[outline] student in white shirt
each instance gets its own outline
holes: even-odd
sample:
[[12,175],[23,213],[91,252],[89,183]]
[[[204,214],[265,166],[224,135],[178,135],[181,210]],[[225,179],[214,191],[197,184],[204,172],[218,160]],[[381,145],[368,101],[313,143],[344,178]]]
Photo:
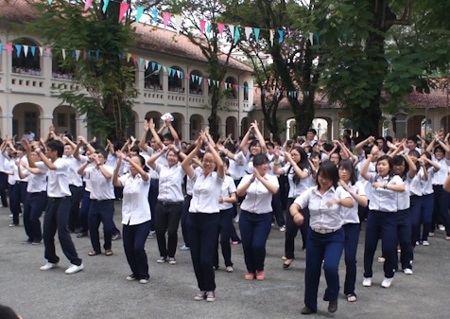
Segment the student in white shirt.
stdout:
[[271,205],[272,197],[279,189],[279,184],[276,176],[268,174],[269,166],[269,160],[265,154],[260,153],[253,156],[253,174],[245,175],[237,187],[237,196],[246,196],[241,205],[241,214],[239,222],[242,243],[247,271],[245,275],[245,280],[265,280],[264,265],[266,250],[266,242],[271,229],[272,215],[272,209]]
[[[148,191],[150,187],[150,179],[144,158],[140,155],[136,155],[128,159],[122,152],[117,151],[117,163],[113,175],[113,184],[118,187],[123,187],[122,216],[123,231],[122,229],[124,248],[127,260],[132,272],[126,279],[130,281],[137,280],[142,284],[148,283],[149,279],[147,255],[145,251],[145,245],[150,228],[151,215],[148,200]],[[124,158],[130,163],[130,172],[119,177],[119,171]]]
[[[47,263],[39,269],[44,270],[50,270],[58,267],[59,258],[56,254],[54,238],[56,232],[58,232],[58,236],[62,250],[71,263],[70,267],[64,272],[67,274],[73,274],[83,270],[82,260],[79,258],[69,232],[68,226],[70,210],[70,192],[68,179],[69,171],[69,165],[62,157],[64,149],[64,144],[60,141],[56,140],[52,140],[48,142],[45,156],[40,149],[36,149],[35,151],[41,161],[35,163],[32,157],[28,156],[29,165],[32,168],[36,167],[40,169],[48,168],[47,179],[47,190],[48,202],[44,219],[43,234],[45,249],[45,256]],[[29,144],[25,142],[27,155],[31,152]]]
[[[23,210],[23,214],[24,226],[27,237],[26,243],[37,245],[41,243],[42,239],[42,232],[40,218],[47,205],[47,177],[46,175],[48,170],[47,167],[40,168],[30,168],[28,165],[28,161],[21,161],[18,166],[19,177],[23,178],[28,177],[27,195]],[[36,152],[32,151],[30,154],[34,161],[38,160]]]
[[[155,221],[155,227],[160,257],[156,262],[163,263],[167,262],[173,266],[177,263],[175,256],[178,239],[178,230],[183,208],[184,198],[182,190],[182,185],[185,174],[179,161],[179,157],[180,151],[171,143],[168,147],[164,146],[163,150],[154,154],[147,162],[150,167],[159,175],[159,182],[158,203],[156,204]],[[167,160],[167,165],[161,165],[157,163],[157,159],[163,155]]]
[[106,150],[99,150],[95,151],[91,158],[95,165],[81,171],[81,175],[88,175],[91,184],[89,218],[88,216],[89,226],[89,233],[93,250],[88,253],[89,257],[101,254],[99,234],[99,229],[100,221],[103,225],[104,237],[104,247],[106,256],[112,256],[112,237],[115,226],[113,221],[114,209],[114,187],[112,181],[114,168],[109,166],[105,165],[107,154]]
[[353,202],[353,208],[341,207],[341,215],[344,217],[343,226],[345,234],[344,244],[344,248],[346,269],[346,273],[344,285],[344,293],[348,302],[353,302],[357,300],[357,296],[355,292],[355,286],[357,270],[356,263],[356,256],[359,237],[361,227],[358,212],[358,205],[364,207],[368,206],[368,201],[365,193],[364,186],[361,182],[357,181],[356,174],[352,161],[348,159],[340,161],[338,168],[340,182],[340,186],[351,195]]
[[[224,165],[225,175],[221,190],[221,193],[219,199],[219,205],[220,211],[218,235],[220,238],[220,244],[226,269],[225,270],[230,273],[234,271],[231,256],[231,238],[234,227],[233,222],[233,203],[237,202],[236,190],[236,186],[232,177],[228,174],[227,169],[230,162],[226,157],[222,157],[222,161]],[[219,269],[219,255],[218,251],[219,241],[218,239],[214,257],[214,268]]]
[[[216,298],[215,293],[216,287],[213,263],[214,254],[216,250],[216,246],[220,215],[219,198],[221,194],[222,184],[225,176],[223,163],[219,155],[210,142],[206,134],[202,132],[196,142],[196,146],[192,152],[183,160],[182,166],[188,178],[195,180],[194,182],[193,193],[189,209],[189,214],[187,223],[189,235],[191,256],[195,274],[200,291],[193,299],[198,301],[205,300],[212,303]],[[200,149],[203,143],[211,146],[203,156],[202,162],[203,170],[196,176],[194,169],[191,165],[191,161]]]
[[4,171],[7,175],[8,191],[9,201],[9,205],[10,211],[13,217],[12,222],[9,226],[12,227],[19,225],[20,203],[20,189],[18,171],[15,161],[18,160],[18,154],[16,150],[12,148],[10,143],[5,149],[4,154]]
[[5,157],[3,153],[4,150],[6,146],[6,140],[2,140],[0,137],[0,186],[0,190],[1,206],[6,208],[7,206],[8,208],[8,203],[6,194],[6,190],[8,187],[8,181],[7,183],[8,176],[5,172],[4,169],[4,165]]
[[369,211],[366,228],[364,259],[364,274],[363,287],[370,287],[372,284],[373,268],[373,260],[378,241],[381,237],[382,243],[382,254],[385,259],[384,266],[384,279],[380,285],[384,288],[389,288],[392,283],[396,266],[397,256],[397,218],[396,213],[398,209],[398,193],[406,191],[403,181],[398,175],[394,175],[392,164],[390,157],[384,155],[378,158],[376,166],[376,173],[368,173],[369,164],[372,162],[372,154],[369,154],[361,169],[361,176],[370,183],[372,191],[369,204]]
[[[282,169],[279,165],[278,161],[274,161],[274,174],[286,174],[288,179],[289,189],[287,204],[288,208],[293,202],[299,196],[311,186],[312,177],[310,164],[308,160],[307,155],[303,148],[299,147],[295,147],[289,152],[285,152],[284,155],[286,161],[286,165]],[[286,215],[285,249],[284,257],[286,258],[283,263],[283,268],[288,269],[294,259],[295,241],[299,228],[301,232],[303,244],[303,249],[306,249],[306,240],[309,227],[309,214],[307,207],[302,211],[305,221],[302,225],[298,226],[294,223],[290,214]]]
[[320,165],[317,175],[317,186],[311,187],[300,195],[290,207],[290,213],[293,218],[294,222],[298,225],[305,222],[301,213],[307,206],[310,214],[310,231],[308,232],[306,257],[304,307],[301,311],[302,314],[309,314],[317,312],[317,298],[322,264],[324,270],[327,287],[323,299],[329,302],[328,311],[331,313],[337,312],[339,288],[339,279],[338,268],[344,245],[343,217],[340,212],[340,206],[353,207],[353,202],[349,194],[337,185],[339,180],[338,169],[334,163],[327,160]]

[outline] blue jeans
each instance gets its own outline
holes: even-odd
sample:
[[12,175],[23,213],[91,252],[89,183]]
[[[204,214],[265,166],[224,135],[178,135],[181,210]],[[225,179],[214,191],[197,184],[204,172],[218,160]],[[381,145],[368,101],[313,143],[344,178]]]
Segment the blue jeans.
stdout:
[[25,232],[26,232],[29,241],[39,243],[42,239],[42,232],[40,220],[42,213],[45,209],[47,204],[47,195],[46,190],[42,192],[28,193],[24,206],[23,216]]
[[44,219],[43,234],[45,249],[45,258],[51,263],[59,263],[59,258],[56,254],[54,237],[58,230],[58,236],[62,250],[65,255],[73,265],[81,265],[82,261],[78,256],[77,252],[73,243],[68,226],[70,210],[70,197],[64,197],[60,198],[48,198],[48,202]]
[[221,210],[219,214],[219,225],[216,243],[216,248],[214,256],[214,266],[219,267],[219,256],[218,251],[219,241],[218,239],[220,235],[220,242],[223,258],[224,258],[225,266],[233,266],[231,259],[231,244],[230,244],[232,229],[234,227],[233,222],[233,208],[225,210]]
[[219,213],[208,214],[204,213],[190,213],[187,221],[190,243],[190,250],[194,271],[197,279],[199,291],[215,291],[216,287],[215,280],[215,275],[213,265],[214,252],[216,251],[217,234],[219,225]]
[[421,237],[421,241],[427,241],[429,233],[431,230],[432,219],[434,207],[434,195],[432,192],[431,194],[425,195],[422,196],[421,217],[421,221],[423,225],[423,228]]
[[[400,262],[401,260],[402,269],[408,268],[412,269],[411,260],[413,260],[413,253],[411,240],[412,218],[411,213],[409,208],[404,210],[400,210],[396,212],[397,220],[397,229],[398,243],[401,249],[401,255]],[[398,267],[398,254],[395,254],[396,258],[396,270]]]
[[344,253],[346,268],[346,273],[344,285],[344,294],[347,295],[351,294],[355,294],[355,286],[357,270],[356,266],[357,262],[356,257],[359,237],[360,229],[360,223],[350,223],[343,225],[343,228],[345,233],[344,248]]
[[139,279],[148,279],[149,277],[148,268],[149,270],[147,255],[145,249],[145,245],[148,235],[150,227],[150,221],[148,221],[143,223],[135,225],[123,225],[123,228],[122,232],[124,249],[128,263],[134,276]]
[[264,271],[264,264],[266,253],[266,242],[271,229],[272,215],[271,213],[257,214],[242,210],[239,221],[242,244],[246,266],[249,273],[256,273],[256,271]]
[[307,239],[306,262],[305,277],[305,292],[304,299],[305,305],[314,311],[317,311],[317,303],[318,289],[321,273],[321,267],[323,261],[323,268],[327,286],[323,299],[326,301],[335,301],[338,299],[339,287],[339,278],[338,269],[339,263],[344,247],[344,230],[341,228],[335,232],[327,234],[320,234],[310,229]]
[[[285,257],[288,259],[295,259],[294,249],[295,251],[295,239],[297,235],[299,230],[301,231],[302,239],[303,244],[302,249],[306,248],[307,237],[309,226],[309,212],[308,208],[304,208],[301,212],[304,217],[304,221],[301,226],[297,226],[294,222],[292,217],[288,211],[286,215],[286,221],[285,244]],[[294,201],[294,198],[289,198],[287,203],[288,209]]]
[[392,278],[394,275],[394,270],[396,269],[397,253],[397,217],[396,212],[385,212],[370,210],[368,215],[366,228],[364,258],[364,278],[371,278],[373,275],[373,260],[378,241],[381,237],[382,243],[382,254],[385,258],[384,267],[385,278]]
[[419,241],[420,241],[420,232],[421,220],[422,200],[422,196],[411,195],[410,198],[410,207],[412,223],[411,236],[411,243],[415,248],[415,243]]
[[107,250],[111,249],[112,243],[112,237],[115,226],[113,221],[114,207],[114,200],[104,200],[100,201],[91,199],[90,203],[89,218],[89,231],[92,247],[95,252],[101,252],[99,234],[99,229],[100,221],[103,225],[104,237],[104,249]]

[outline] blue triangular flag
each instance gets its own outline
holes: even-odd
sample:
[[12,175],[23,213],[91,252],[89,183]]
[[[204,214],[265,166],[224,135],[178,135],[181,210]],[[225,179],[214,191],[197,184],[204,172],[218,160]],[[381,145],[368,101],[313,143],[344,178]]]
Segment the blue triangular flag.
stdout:
[[157,9],[153,9],[152,8],[151,13],[153,17],[154,23],[157,24],[158,20],[158,11]]
[[240,33],[239,28],[237,25],[235,28],[235,31],[234,44],[236,44],[240,38]]
[[32,56],[35,56],[36,51],[36,47],[35,46],[31,46],[30,48],[31,50]]
[[279,43],[282,43],[284,40],[284,30],[278,30],[279,38]]
[[317,45],[320,45],[320,40],[319,33],[317,32],[314,33],[316,39]]
[[108,9],[109,1],[111,0],[103,0],[104,2],[102,9],[103,13],[106,13],[107,7]]
[[254,28],[253,31],[255,38],[256,42],[259,42],[260,28]]
[[17,44],[15,45],[17,56],[20,57],[22,48],[22,45],[21,44]]
[[98,61],[100,53],[100,52],[101,51],[97,50],[96,49],[95,56]]
[[156,66],[155,62],[152,61],[151,64],[151,70],[154,71]]
[[0,57],[2,53],[2,49],[3,45],[1,41],[0,44]]
[[144,10],[144,7],[137,7],[136,18],[136,22],[139,22]]

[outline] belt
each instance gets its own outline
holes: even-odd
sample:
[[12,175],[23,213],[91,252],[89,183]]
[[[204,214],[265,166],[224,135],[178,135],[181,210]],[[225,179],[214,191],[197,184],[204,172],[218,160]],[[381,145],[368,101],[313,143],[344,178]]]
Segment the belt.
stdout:
[[115,199],[89,199],[92,201],[99,202],[103,202],[112,201]]
[[311,228],[317,233],[323,234],[327,234],[335,232],[339,229],[332,229],[316,228]]
[[183,204],[183,202],[171,202],[157,201],[160,203],[164,206],[176,205]]
[[23,181],[16,181],[16,184],[26,184],[29,182]]
[[48,197],[48,201],[55,202],[63,199],[68,197],[69,196],[65,196],[63,197]]

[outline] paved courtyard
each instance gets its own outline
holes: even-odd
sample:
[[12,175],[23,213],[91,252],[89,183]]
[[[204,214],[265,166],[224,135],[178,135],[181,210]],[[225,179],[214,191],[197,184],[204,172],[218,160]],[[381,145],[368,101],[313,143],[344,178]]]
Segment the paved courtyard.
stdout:
[[[245,267],[241,245],[233,246],[232,250],[235,273],[225,273],[223,265],[216,273],[217,301],[212,303],[193,301],[197,289],[189,252],[177,252],[178,265],[156,264],[158,255],[156,239],[148,239],[147,246],[151,278],[147,285],[126,281],[125,277],[130,273],[125,257],[121,241],[113,242],[114,257],[100,256],[90,257],[86,254],[91,250],[89,238],[72,238],[86,269],[80,273],[68,276],[63,272],[69,263],[57,244],[62,268],[45,272],[38,270],[45,263],[43,245],[34,246],[21,243],[25,238],[23,227],[10,227],[9,209],[0,207],[0,303],[11,306],[26,319],[63,318],[67,319],[94,318],[100,319],[168,318],[287,318],[301,317],[300,310],[303,305],[304,277],[305,261],[303,252],[297,251],[297,258],[288,270],[283,270],[281,257],[284,249],[284,233],[273,227],[267,246],[266,271],[266,281],[244,281]],[[327,303],[321,300],[325,287],[323,275],[319,289],[319,312],[309,318],[327,317],[334,318],[403,318],[407,319],[450,318],[450,242],[444,241],[442,232],[438,232],[434,238],[430,238],[430,247],[417,247],[412,277],[397,272],[391,289],[384,289],[379,286],[383,278],[382,264],[374,262],[374,286],[367,288],[361,287],[363,242],[361,237],[358,254],[358,279],[357,286],[358,302],[348,303],[341,294],[338,312],[330,315],[327,311]],[[119,227],[120,204],[118,202],[115,221]],[[341,262],[340,273],[343,286],[344,266]],[[301,247],[301,239],[297,238],[297,247]]]

